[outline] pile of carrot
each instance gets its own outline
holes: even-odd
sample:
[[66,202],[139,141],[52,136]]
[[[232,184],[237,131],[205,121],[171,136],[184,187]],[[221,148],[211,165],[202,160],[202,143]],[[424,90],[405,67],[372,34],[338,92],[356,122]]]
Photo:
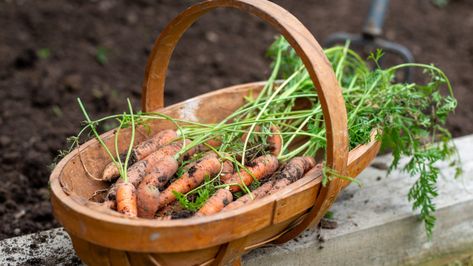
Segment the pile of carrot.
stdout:
[[[204,216],[241,207],[277,191],[300,178],[316,164],[313,158],[328,148],[327,130],[324,126],[323,99],[319,99],[309,73],[304,67],[303,62],[285,39],[281,36],[269,48],[268,53],[272,58],[271,73],[265,85],[257,92],[250,90],[242,105],[217,123],[205,123],[174,118],[158,112],[133,113],[132,103],[128,100],[129,113],[112,115],[92,121],[79,99],[79,104],[86,119],[86,125],[72,140],[69,150],[60,154],[66,154],[79,145],[79,137],[91,131],[112,160],[105,168],[101,180],[112,183],[103,205],[131,217],[167,219],[194,216]],[[450,82],[442,70],[432,65],[417,64],[403,64],[384,69],[380,67],[381,51],[371,54],[367,62],[347,45],[326,49],[325,54],[332,65],[337,80],[342,90],[345,106],[337,106],[346,109],[349,144],[346,148],[351,149],[372,141],[372,133],[377,133],[377,140],[383,140],[383,145],[392,150],[394,157],[389,169],[398,168],[400,157],[405,156],[412,158],[402,167],[407,173],[419,177],[409,191],[408,197],[415,209],[419,208],[428,233],[431,234],[435,219],[435,201],[439,171],[437,161],[447,161],[455,170],[455,176],[461,175],[461,165],[457,150],[451,141],[452,135],[445,126],[447,117],[457,105]],[[151,120],[165,121],[174,125],[176,130],[163,130],[142,143],[134,145],[135,126],[146,126],[146,122]],[[105,145],[96,128],[103,121],[118,120],[119,124],[115,135],[115,154]],[[426,84],[398,83],[397,72],[406,68],[422,69],[430,77]],[[118,141],[120,128],[131,127],[130,143],[126,154],[119,154]],[[322,185],[326,184],[331,176],[344,178],[341,174],[325,168],[327,175],[323,175]],[[442,87],[448,89],[445,94]]]
[[[235,158],[239,159],[244,155],[223,153],[215,149],[225,144],[221,141],[208,141],[204,144],[189,149],[191,139],[183,140],[175,130],[163,130],[145,141],[133,147],[127,171],[127,179],[121,178],[118,167],[113,162],[105,166],[101,179],[106,182],[112,182],[104,200],[104,205],[129,217],[166,220],[196,216],[206,216],[235,209],[272,194],[304,176],[305,173],[317,164],[312,157],[295,157],[282,165],[276,156],[281,152],[282,143],[278,128],[272,125],[270,135],[266,137],[265,150],[260,150],[256,157],[247,161],[244,165],[239,164]],[[243,143],[247,137],[245,132],[240,138]]]

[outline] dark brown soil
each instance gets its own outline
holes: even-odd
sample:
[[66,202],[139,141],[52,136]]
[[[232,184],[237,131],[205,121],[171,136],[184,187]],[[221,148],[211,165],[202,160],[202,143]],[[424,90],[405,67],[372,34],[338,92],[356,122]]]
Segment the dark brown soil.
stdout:
[[[80,96],[95,117],[125,111],[125,98],[130,96],[137,108],[139,104],[140,88],[147,57],[154,40],[167,21],[194,1],[153,1],[149,0],[131,1],[116,0],[60,1],[0,0],[0,166],[1,170],[0,201],[0,239],[58,226],[54,220],[48,200],[48,166],[56,155],[58,149],[64,148],[66,137],[78,132],[82,117],[75,99]],[[259,20],[232,10],[219,10],[206,16],[187,33],[175,53],[168,77],[166,101],[172,103],[215,89],[229,85],[265,79],[268,71],[268,61],[263,54],[276,33]],[[449,5],[442,9],[432,6],[429,0],[412,1],[392,1],[385,28],[386,38],[402,43],[412,50],[418,62],[435,63],[444,69],[453,82],[459,102],[458,112],[449,121],[449,126],[456,136],[473,133],[473,93],[469,92],[473,81],[473,2],[466,0],[451,0]],[[277,2],[295,14],[309,28],[319,41],[336,31],[359,32],[369,1],[334,0],[302,1],[281,0]]]

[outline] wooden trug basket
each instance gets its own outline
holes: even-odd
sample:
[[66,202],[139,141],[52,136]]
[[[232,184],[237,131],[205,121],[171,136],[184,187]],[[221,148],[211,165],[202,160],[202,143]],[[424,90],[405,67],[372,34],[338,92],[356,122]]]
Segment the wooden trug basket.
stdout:
[[[87,265],[220,265],[228,263],[239,264],[242,253],[269,243],[282,243],[295,237],[308,227],[318,223],[336,198],[341,189],[349,183],[345,180],[335,178],[325,186],[321,186],[321,168],[314,168],[301,179],[278,192],[241,208],[207,217],[165,221],[141,219],[131,219],[98,211],[87,206],[87,201],[78,199],[88,199],[98,190],[106,188],[106,184],[89,178],[86,169],[93,175],[98,175],[110,160],[96,140],[90,140],[61,160],[50,176],[52,206],[56,217],[70,235],[77,254]],[[348,151],[347,115],[342,93],[331,66],[314,37],[295,17],[279,6],[266,0],[214,0],[196,4],[179,15],[165,28],[156,41],[148,62],[142,96],[143,111],[158,111],[177,118],[190,119],[205,123],[216,123],[244,104],[244,97],[251,91],[256,94],[263,87],[264,82],[251,83],[234,86],[205,94],[171,106],[163,108],[163,92],[166,73],[171,55],[180,37],[199,17],[216,8],[225,7],[235,8],[256,16],[273,26],[289,41],[303,61],[315,85],[322,105],[327,133],[327,144],[325,165],[346,176],[355,177],[370,163],[379,150],[380,144],[372,138],[372,142]],[[152,125],[153,132],[174,127],[169,121],[156,121]],[[118,146],[125,151],[130,138],[130,133],[124,130]],[[107,146],[113,148],[113,131],[103,134]],[[138,135],[136,141],[142,141],[145,137]]]

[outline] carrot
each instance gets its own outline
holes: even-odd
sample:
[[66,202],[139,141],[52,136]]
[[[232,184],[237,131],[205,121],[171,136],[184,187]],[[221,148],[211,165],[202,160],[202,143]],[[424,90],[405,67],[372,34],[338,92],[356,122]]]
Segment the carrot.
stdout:
[[304,157],[296,157],[290,160],[283,169],[275,174],[275,178],[278,179],[286,178],[293,182],[301,178],[305,173],[316,165],[316,163],[315,159],[311,157],[306,156]]
[[228,160],[223,161],[222,172],[220,176],[220,181],[224,183],[234,174],[234,167],[232,162]]
[[138,161],[144,158],[160,148],[165,145],[169,144],[177,138],[178,136],[176,131],[168,129],[169,130],[163,130],[156,134],[151,138],[143,142],[136,147],[133,151],[134,158]]
[[198,151],[203,152],[208,151],[210,150],[208,146],[210,146],[214,148],[217,148],[221,146],[222,142],[221,140],[217,138],[218,139],[211,139],[206,141],[205,144],[207,145],[201,144],[199,144],[198,147]]
[[[173,156],[179,152],[182,148],[182,142],[174,142],[163,147],[156,151],[152,153],[144,159],[137,162],[129,168],[127,172],[128,180],[130,182],[136,187],[137,187],[145,175],[149,174],[155,167],[156,163],[165,157],[169,156]],[[108,199],[113,199],[116,193],[116,185],[124,182],[124,179],[118,179],[115,184],[111,187],[107,196]],[[195,149],[191,149],[183,156],[190,156],[194,153]],[[186,146],[192,141],[186,139]]]
[[255,180],[253,179],[259,180],[265,177],[271,175],[275,171],[276,171],[279,165],[278,161],[276,157],[272,155],[263,155],[251,161],[250,166],[247,167],[250,173],[246,172],[244,169],[239,172],[234,174],[227,179],[224,183],[227,184],[240,184],[238,185],[234,185],[230,186],[230,192],[236,192],[241,190],[240,186],[244,184],[247,185],[251,184]]
[[[254,199],[262,198],[262,197],[276,193],[277,191],[302,177],[307,171],[315,167],[316,162],[314,158],[310,157],[298,157],[291,159],[281,171],[276,173],[273,175],[274,181],[269,181],[253,191],[252,192]],[[242,206],[251,201],[251,198],[249,194],[246,194],[235,201],[231,203],[222,210],[225,211],[235,209]]]
[[162,159],[156,163],[154,171],[144,177],[137,189],[137,198],[138,216],[145,218],[153,218],[156,212],[156,208],[157,200],[161,190],[162,190],[168,181],[174,174],[178,168],[178,163],[176,159],[171,156],[167,156]]
[[[246,194],[242,196],[236,200],[232,202],[225,207],[224,207],[222,211],[227,211],[235,209],[240,207],[254,200],[262,198],[267,195],[273,193],[277,190],[290,183],[289,179],[283,179],[279,180],[275,180],[269,181],[265,183],[251,192],[253,196],[253,200],[250,195],[251,194]],[[272,193],[270,192],[273,191]]]
[[187,164],[188,165],[183,166],[183,170],[187,171],[191,168],[195,166],[198,162],[206,158],[218,158],[217,154],[215,152],[211,151],[208,151],[204,153],[200,159],[194,161]]
[[[131,165],[134,163],[143,159],[161,147],[170,143],[177,138],[177,134],[175,130],[163,130],[153,136],[149,139],[139,144],[133,148],[131,155]],[[110,162],[109,164],[105,166],[102,176],[102,180],[106,181],[110,181],[115,178],[119,176],[119,170],[116,166],[114,162]],[[121,157],[125,157],[124,154],[120,154]]]
[[161,217],[170,216],[174,213],[184,210],[184,209],[180,203],[178,202],[180,201],[175,201],[165,206],[159,210],[156,214],[157,217]]
[[[282,137],[280,133],[280,131],[278,127],[274,125],[271,125],[270,128],[271,133],[273,133],[273,134],[267,137],[266,141],[268,142],[269,146],[269,150],[273,156],[279,156],[280,151],[281,153],[282,145]],[[258,132],[262,131],[260,126],[255,126],[254,132]],[[243,142],[245,141],[248,133],[244,133],[241,138]]]
[[291,181],[290,180],[286,178],[281,178],[283,179],[275,180],[274,182],[271,189],[268,191],[267,195],[271,195],[275,193],[281,189],[281,188],[285,187],[291,183]]
[[161,221],[165,221],[172,220],[172,216],[171,215],[167,215],[165,216],[157,217],[156,220]]
[[116,198],[117,211],[129,217],[136,217],[137,215],[137,209],[136,190],[134,185],[129,182],[122,182],[124,183],[120,183],[117,187]]
[[158,210],[170,203],[177,200],[173,192],[186,193],[195,188],[202,183],[205,179],[205,177],[212,177],[219,173],[221,169],[221,163],[217,158],[211,157],[209,158],[204,158],[199,161],[185,173],[168,186],[164,191],[162,191],[158,198]]
[[273,124],[270,128],[270,129],[273,134],[270,136],[268,136],[267,141],[270,144],[269,149],[272,155],[277,156],[279,156],[280,153],[282,148],[282,136],[280,135],[280,131],[278,127],[274,125]]
[[227,189],[220,189],[215,192],[213,196],[208,199],[207,201],[199,210],[195,215],[196,216],[207,216],[219,212],[233,200],[233,196],[231,192]]
[[[223,162],[221,175],[220,178],[222,182],[232,174],[233,174],[234,170],[233,164],[232,162],[228,160],[224,160]],[[218,158],[218,156],[215,152],[211,151],[209,151],[205,153],[205,155],[201,159],[213,157],[214,158]],[[184,170],[187,171],[194,166],[195,166],[198,161],[195,161],[188,164],[183,167]],[[222,155],[229,156],[228,154],[224,154]]]

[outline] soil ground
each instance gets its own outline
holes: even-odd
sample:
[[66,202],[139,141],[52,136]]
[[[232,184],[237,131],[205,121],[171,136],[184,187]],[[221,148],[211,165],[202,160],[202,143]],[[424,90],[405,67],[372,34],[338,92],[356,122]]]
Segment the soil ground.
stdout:
[[[77,97],[81,98],[95,117],[125,111],[125,98],[130,96],[137,109],[139,105],[140,91],[146,60],[155,38],[166,23],[180,11],[195,1],[156,1],[148,0],[130,1],[118,0],[64,1],[0,0],[0,173],[0,239],[33,232],[58,226],[53,217],[48,199],[48,167],[59,150],[65,147],[65,139],[78,131],[82,117],[76,102]],[[196,23],[184,37],[175,52],[168,76],[165,98],[168,105],[224,86],[265,79],[268,73],[268,61],[263,54],[276,33],[259,20],[233,10],[217,10]],[[400,43],[412,50],[417,62],[434,63],[444,69],[454,85],[459,104],[456,114],[449,119],[449,127],[456,136],[473,133],[473,95],[470,90],[473,80],[473,2],[468,0],[451,0],[445,8],[434,7],[429,0],[404,1],[392,1],[384,29],[386,38]],[[276,1],[295,15],[307,26],[319,41],[323,41],[329,34],[337,31],[360,32],[370,1],[332,0]]]

